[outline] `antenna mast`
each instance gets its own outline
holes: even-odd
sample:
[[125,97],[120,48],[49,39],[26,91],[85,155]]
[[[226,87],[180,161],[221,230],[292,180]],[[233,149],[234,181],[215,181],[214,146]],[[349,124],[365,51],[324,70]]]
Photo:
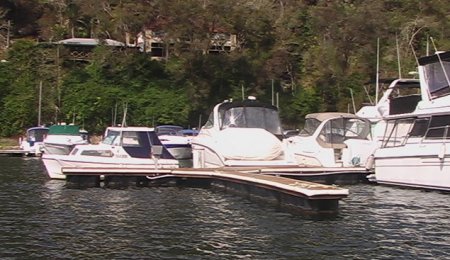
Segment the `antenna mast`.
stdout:
[[378,101],[379,84],[379,38],[377,38],[377,56],[376,73],[376,86],[375,103],[379,102]]

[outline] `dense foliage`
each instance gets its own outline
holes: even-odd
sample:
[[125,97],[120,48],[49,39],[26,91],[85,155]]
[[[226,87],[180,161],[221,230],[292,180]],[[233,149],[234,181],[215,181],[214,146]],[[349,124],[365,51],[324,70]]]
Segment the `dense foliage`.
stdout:
[[[416,56],[423,56],[430,49],[448,50],[450,46],[450,5],[444,0],[377,0],[373,1],[351,0],[330,1],[320,0],[133,0],[1,0],[0,5],[0,89],[0,136],[15,135],[38,123],[39,90],[42,85],[41,123],[74,122],[93,132],[101,132],[105,126],[120,122],[126,108],[128,125],[176,124],[194,127],[205,121],[213,105],[225,99],[253,95],[266,102],[278,102],[283,122],[286,128],[299,127],[306,113],[324,111],[353,111],[352,93],[357,107],[368,100],[367,94],[374,96],[374,86],[366,83],[375,80],[378,40],[380,48],[380,78],[409,77],[408,72],[416,70]],[[167,60],[159,61],[152,60],[149,55],[131,48],[116,50],[100,45],[94,49],[90,62],[76,62],[65,59],[59,46],[49,43],[72,37],[109,38],[124,42],[126,33],[136,36],[144,28],[157,28],[165,32],[167,38],[176,39]],[[212,33],[218,30],[236,34],[239,45],[236,50],[219,54],[207,54]]]

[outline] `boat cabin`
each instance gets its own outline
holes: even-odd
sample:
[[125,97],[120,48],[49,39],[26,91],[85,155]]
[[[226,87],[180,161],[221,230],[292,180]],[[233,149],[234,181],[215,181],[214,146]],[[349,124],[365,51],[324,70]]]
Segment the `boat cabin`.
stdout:
[[371,131],[370,124],[367,119],[360,118],[352,114],[332,112],[330,113],[317,113],[309,114],[304,118],[306,119],[304,127],[299,134],[301,137],[315,136],[318,143],[325,148],[341,148],[345,147],[345,141],[349,139],[355,139],[370,140],[370,133]]
[[[105,136],[102,143],[111,146],[121,146],[131,157],[136,158],[150,158],[153,152],[155,154],[158,154],[161,158],[172,159],[174,158],[162,144],[156,133],[153,128],[141,127],[109,127],[106,131]],[[155,151],[155,147],[162,150],[159,151]]]
[[32,127],[27,130],[26,137],[26,141],[30,143],[31,147],[35,142],[43,142],[43,141],[48,133],[49,132],[49,128],[45,127]]
[[257,128],[264,129],[278,137],[281,141],[283,134],[280,118],[279,120],[278,108],[272,105],[268,105],[260,102],[251,97],[249,99],[241,101],[229,101],[216,105],[203,128],[214,128],[221,130],[228,128]]

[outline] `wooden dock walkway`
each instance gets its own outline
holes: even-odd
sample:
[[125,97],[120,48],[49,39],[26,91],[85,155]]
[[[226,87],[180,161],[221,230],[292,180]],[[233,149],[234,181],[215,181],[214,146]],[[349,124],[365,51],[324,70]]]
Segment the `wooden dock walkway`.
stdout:
[[27,156],[29,153],[30,152],[25,150],[19,149],[11,149],[7,150],[0,150],[0,156],[17,157],[23,156]]
[[100,175],[104,178],[104,186],[109,187],[136,185],[139,186],[146,186],[151,185],[154,181],[160,182],[166,180],[174,180],[179,184],[187,183],[191,184],[205,184],[209,187],[240,195],[253,200],[260,201],[287,208],[315,214],[334,214],[338,212],[339,200],[348,196],[348,189],[338,188],[340,187],[315,183],[278,176],[253,172],[238,171],[234,169],[195,169],[191,168],[165,169],[123,168],[108,168],[96,167],[82,168],[66,167],[61,170],[67,177],[67,183],[69,186],[100,187]]

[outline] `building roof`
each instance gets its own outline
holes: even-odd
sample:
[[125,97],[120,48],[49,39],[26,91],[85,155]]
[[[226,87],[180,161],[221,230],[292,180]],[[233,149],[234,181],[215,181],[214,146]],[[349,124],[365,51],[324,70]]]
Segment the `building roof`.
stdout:
[[125,44],[121,42],[115,40],[109,39],[104,39],[84,38],[71,38],[67,39],[56,42],[56,44],[71,45],[78,45],[91,46],[95,46],[101,44],[103,44],[109,46],[125,46]]

